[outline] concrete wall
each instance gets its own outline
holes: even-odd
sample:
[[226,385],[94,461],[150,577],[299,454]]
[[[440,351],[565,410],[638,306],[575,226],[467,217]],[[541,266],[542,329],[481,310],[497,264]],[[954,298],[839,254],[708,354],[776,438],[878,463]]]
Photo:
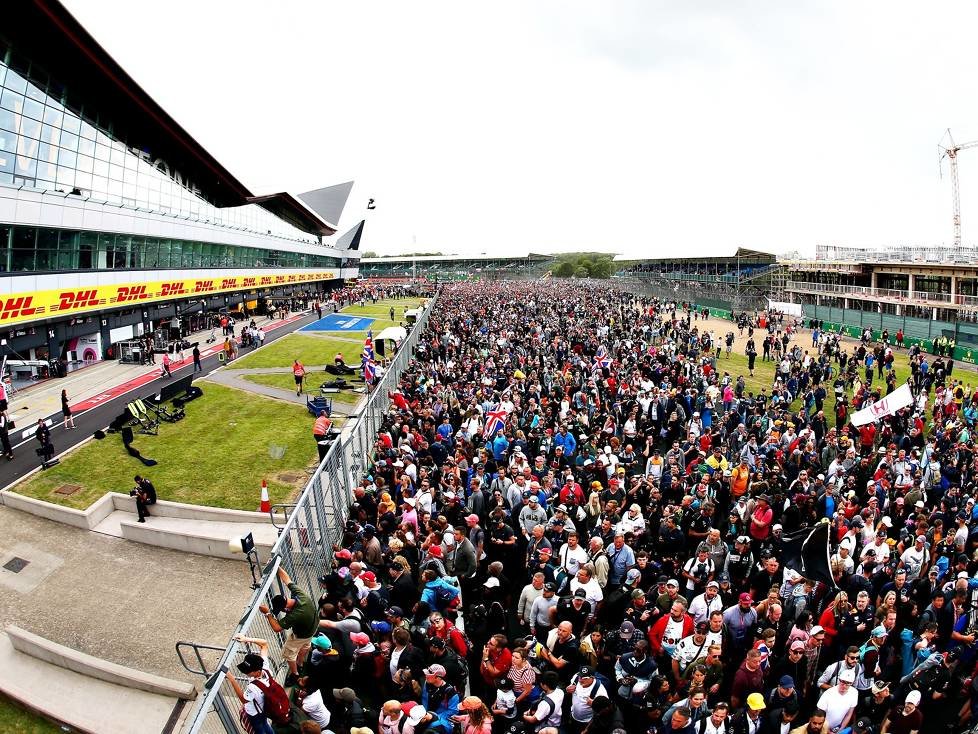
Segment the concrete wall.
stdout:
[[[252,512],[160,500],[152,509],[152,515],[184,519],[223,522],[232,522],[253,524],[260,523],[269,523],[270,519],[268,513]],[[135,498],[119,493],[109,493],[114,509],[137,514]]]
[[190,700],[196,698],[196,691],[193,685],[150,674],[110,662],[53,642],[15,626],[11,625],[5,629],[14,648],[19,652],[80,674],[110,683],[155,694]]
[[[219,531],[212,534],[168,528],[162,529],[147,523],[140,523],[132,521],[124,521],[119,524],[123,539],[180,551],[240,561],[247,561],[245,555],[240,553],[232,553],[229,549],[230,536]],[[271,554],[272,544],[255,539],[255,544],[260,556],[267,559]]]
[[85,510],[79,510],[24,496],[5,489],[0,495],[3,505],[47,519],[87,530],[91,530],[112,513],[115,509],[112,496],[108,493]]

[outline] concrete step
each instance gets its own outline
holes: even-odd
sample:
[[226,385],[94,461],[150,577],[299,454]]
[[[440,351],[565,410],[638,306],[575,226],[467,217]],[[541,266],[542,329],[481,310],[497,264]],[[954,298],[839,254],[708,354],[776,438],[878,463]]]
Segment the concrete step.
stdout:
[[147,692],[102,681],[16,651],[6,633],[0,633],[0,691],[26,707],[81,732],[97,732],[101,734],[130,734],[134,732],[162,732],[167,729],[172,716],[175,720],[185,704],[177,698]]
[[234,560],[245,561],[244,555],[231,553],[227,545],[232,538],[241,538],[250,532],[262,558],[267,558],[278,536],[275,527],[269,523],[252,523],[200,520],[152,515],[143,523],[139,523],[136,514],[116,510],[94,527],[92,531],[150,545]]

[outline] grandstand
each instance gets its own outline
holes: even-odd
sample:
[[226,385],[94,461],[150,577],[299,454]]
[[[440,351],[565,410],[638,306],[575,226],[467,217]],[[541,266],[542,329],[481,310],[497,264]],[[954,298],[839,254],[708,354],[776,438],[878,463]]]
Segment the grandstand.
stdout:
[[953,339],[961,348],[961,358],[971,362],[978,347],[978,247],[897,246],[884,248],[870,248],[818,245],[814,259],[780,258],[783,281],[779,299],[801,304],[805,318],[877,331],[887,329],[891,335],[901,330],[906,338],[928,341],[940,336]]
[[373,280],[382,279],[395,279],[426,280],[438,282],[474,279],[515,279],[540,277],[548,271],[555,261],[554,256],[530,253],[518,256],[494,256],[483,253],[478,255],[428,255],[361,258],[360,263],[360,277]]
[[739,248],[729,256],[637,259],[619,255],[614,259],[618,268],[615,278],[631,281],[633,287],[649,292],[656,296],[693,302],[722,309],[737,310],[758,308],[766,305],[766,298],[780,287],[777,279],[782,270],[773,254],[745,248]]

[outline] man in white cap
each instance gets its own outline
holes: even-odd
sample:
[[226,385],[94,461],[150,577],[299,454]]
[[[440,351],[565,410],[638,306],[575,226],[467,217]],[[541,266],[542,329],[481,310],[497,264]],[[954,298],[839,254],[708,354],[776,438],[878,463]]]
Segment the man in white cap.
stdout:
[[922,713],[919,707],[921,698],[920,690],[911,690],[907,695],[903,706],[897,706],[893,708],[884,720],[881,729],[881,734],[888,734],[888,732],[919,732],[924,722]]
[[819,698],[817,705],[819,709],[825,711],[827,724],[829,731],[835,734],[845,728],[851,719],[858,701],[858,694],[853,685],[855,678],[855,672],[850,669],[842,671],[839,675],[837,684],[824,691]]

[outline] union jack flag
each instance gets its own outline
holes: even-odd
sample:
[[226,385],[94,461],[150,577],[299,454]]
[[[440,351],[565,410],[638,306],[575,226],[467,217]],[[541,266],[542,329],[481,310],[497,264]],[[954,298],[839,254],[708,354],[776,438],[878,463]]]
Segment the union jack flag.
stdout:
[[508,412],[496,403],[495,407],[488,411],[486,415],[486,421],[484,429],[484,438],[494,437],[497,432],[505,427],[505,422]]
[[370,359],[365,359],[363,363],[364,377],[365,382],[372,384],[376,379],[376,364],[372,358]]
[[599,354],[595,355],[594,361],[595,367],[599,369],[603,369],[610,368],[612,364],[611,358],[605,354],[601,354],[599,349]]
[[374,360],[374,351],[372,345],[372,340],[369,338],[365,341],[362,353],[362,359],[367,360]]

